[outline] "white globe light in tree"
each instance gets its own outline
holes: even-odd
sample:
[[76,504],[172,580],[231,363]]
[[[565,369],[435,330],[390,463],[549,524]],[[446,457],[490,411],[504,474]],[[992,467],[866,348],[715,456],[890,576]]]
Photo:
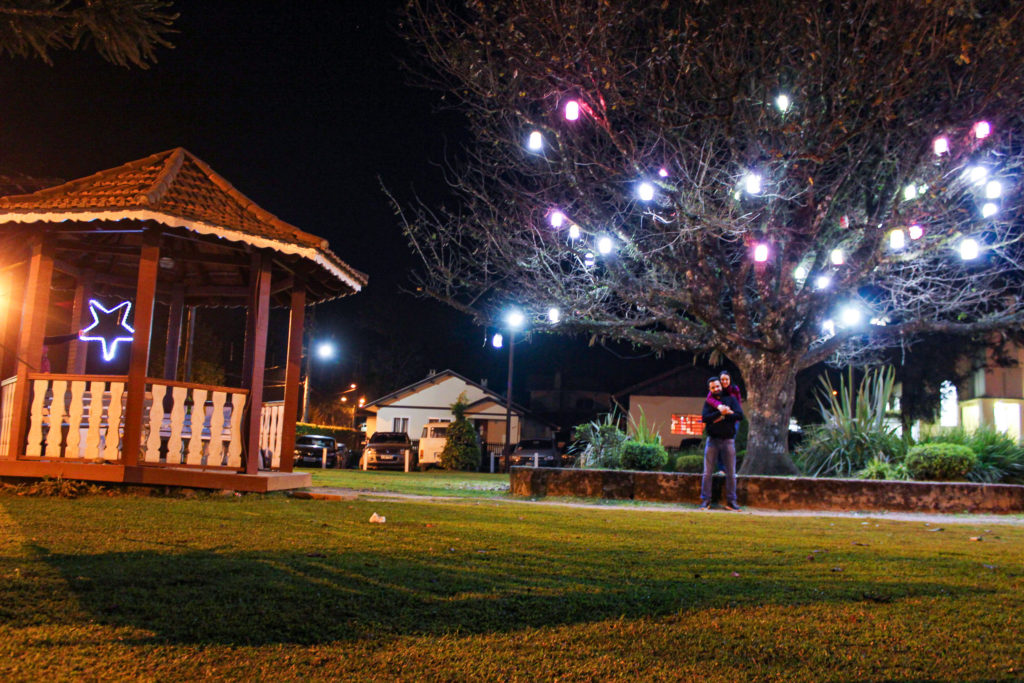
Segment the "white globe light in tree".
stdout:
[[977,258],[980,253],[980,247],[978,241],[972,238],[964,238],[961,242],[959,247],[960,255],[963,260],[972,260]]
[[613,249],[613,240],[608,236],[601,236],[597,242],[597,250],[603,255],[607,255],[611,253]]
[[754,249],[754,259],[756,262],[763,263],[767,261],[769,256],[769,250],[768,245],[762,243],[756,245]]
[[976,138],[980,140],[987,138],[991,132],[991,127],[988,121],[980,121],[972,128]]
[[655,193],[654,185],[649,182],[644,181],[639,184],[637,188],[637,194],[638,198],[645,202],[653,200]]
[[949,153],[949,140],[944,136],[936,138],[933,142],[933,150],[936,155],[943,155]]
[[762,191],[762,175],[755,173],[749,173],[744,176],[743,183],[746,193],[752,195],[759,195]]
[[575,100],[570,100],[565,104],[564,113],[566,120],[571,121],[575,121],[579,119],[580,113],[580,109],[579,102]]
[[557,324],[561,319],[561,315],[560,310],[556,307],[550,307],[548,310],[547,315],[549,322],[553,324]]
[[779,94],[775,99],[776,106],[781,113],[786,113],[790,109],[791,103],[789,96],[785,94]]
[[902,229],[895,229],[890,234],[890,248],[894,250],[900,250],[904,248],[906,243],[905,240],[905,235]]
[[538,131],[532,131],[529,135],[527,141],[527,147],[530,151],[537,152],[541,151],[543,149],[544,145],[543,135]]
[[916,240],[920,239],[924,235],[924,231],[921,225],[917,224],[914,224],[908,227],[908,235],[911,240]]
[[558,210],[550,212],[549,219],[550,225],[554,228],[560,228],[564,223],[566,219],[565,214]]
[[576,224],[571,224],[569,228],[568,235],[571,240],[576,240],[580,238],[581,232],[579,226]]

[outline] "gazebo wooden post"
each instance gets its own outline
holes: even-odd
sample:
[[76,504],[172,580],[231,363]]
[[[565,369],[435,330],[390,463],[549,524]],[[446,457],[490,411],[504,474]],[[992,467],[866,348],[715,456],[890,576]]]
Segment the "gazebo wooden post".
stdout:
[[260,251],[253,255],[251,270],[251,284],[243,359],[243,382],[245,387],[249,389],[249,403],[248,420],[246,424],[246,451],[245,474],[258,474],[260,454],[260,433],[268,330],[269,326],[269,303],[271,287],[271,260],[265,251]]
[[296,424],[298,417],[298,399],[301,368],[306,299],[306,291],[305,282],[296,277],[291,293],[290,306],[289,333],[285,383],[282,434],[280,444],[281,451],[280,470],[287,472],[293,471]]
[[9,269],[3,274],[9,284],[5,291],[0,291],[0,379],[5,379],[15,374],[17,357],[16,352],[21,326],[22,306],[24,299],[24,293],[25,283],[28,276],[28,260]]
[[173,290],[168,316],[167,337],[165,351],[164,369],[163,378],[173,381],[177,379],[177,374],[181,343],[182,322],[184,310],[184,287],[178,286]]
[[25,298],[22,309],[20,334],[18,339],[16,365],[16,383],[12,399],[13,404],[11,434],[7,459],[16,459],[23,451],[27,436],[29,403],[31,389],[28,378],[29,372],[38,371],[42,358],[43,339],[45,335],[50,291],[54,266],[51,249],[45,242],[45,233],[38,237],[32,248],[24,294]]
[[145,231],[140,257],[135,301],[134,336],[132,343],[127,386],[127,396],[121,454],[122,465],[137,466],[141,444],[143,414],[146,395],[146,380],[148,369],[152,331],[152,323],[158,273],[160,234],[159,230],[151,228]]
[[[77,332],[82,329],[83,318],[88,302],[92,295],[92,272],[83,276],[77,283],[73,302],[71,318],[71,333]],[[67,365],[67,373],[79,375],[85,374],[87,355],[87,344],[78,339],[74,339],[69,343]]]

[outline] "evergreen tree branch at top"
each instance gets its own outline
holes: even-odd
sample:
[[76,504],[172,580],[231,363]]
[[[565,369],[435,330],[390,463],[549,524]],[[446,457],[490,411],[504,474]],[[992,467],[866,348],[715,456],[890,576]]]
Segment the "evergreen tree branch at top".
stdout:
[[179,15],[168,11],[173,3],[162,0],[0,0],[0,53],[15,57],[36,57],[48,64],[52,63],[50,53],[61,50],[79,50],[91,46],[107,61],[123,67],[135,66],[144,69],[156,61],[156,48],[173,48],[167,37],[176,31],[171,27]]
[[425,264],[416,281],[421,291],[491,324],[511,304],[529,313],[533,330],[580,331],[652,348],[718,352],[739,366],[746,389],[750,433],[743,473],[794,473],[786,445],[797,371],[839,354],[856,360],[930,332],[976,334],[1018,326],[1024,321],[1021,227],[1024,157],[1024,5],[1011,0],[737,0],[673,2],[410,0],[401,27],[425,58],[416,77],[467,117],[469,141],[446,175],[454,201],[447,207],[397,206],[411,246]]

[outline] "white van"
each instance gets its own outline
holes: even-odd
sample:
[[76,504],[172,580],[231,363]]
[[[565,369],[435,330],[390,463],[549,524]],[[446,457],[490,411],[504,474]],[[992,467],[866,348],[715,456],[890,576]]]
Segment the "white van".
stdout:
[[440,466],[440,456],[445,444],[447,429],[452,420],[431,418],[423,428],[418,447],[418,463],[421,470]]

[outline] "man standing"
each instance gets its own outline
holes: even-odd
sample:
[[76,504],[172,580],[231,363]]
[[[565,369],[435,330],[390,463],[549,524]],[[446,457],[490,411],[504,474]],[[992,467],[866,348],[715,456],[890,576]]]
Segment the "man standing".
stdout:
[[[719,377],[712,377],[707,381],[711,398],[705,402],[702,412],[702,421],[705,425],[707,437],[701,486],[701,509],[711,509],[712,476],[717,459],[720,455],[726,470],[725,510],[739,511],[736,492],[736,462],[735,437],[737,426],[743,415],[740,403],[734,396],[724,391]],[[711,400],[715,401],[718,405],[712,405]]]

